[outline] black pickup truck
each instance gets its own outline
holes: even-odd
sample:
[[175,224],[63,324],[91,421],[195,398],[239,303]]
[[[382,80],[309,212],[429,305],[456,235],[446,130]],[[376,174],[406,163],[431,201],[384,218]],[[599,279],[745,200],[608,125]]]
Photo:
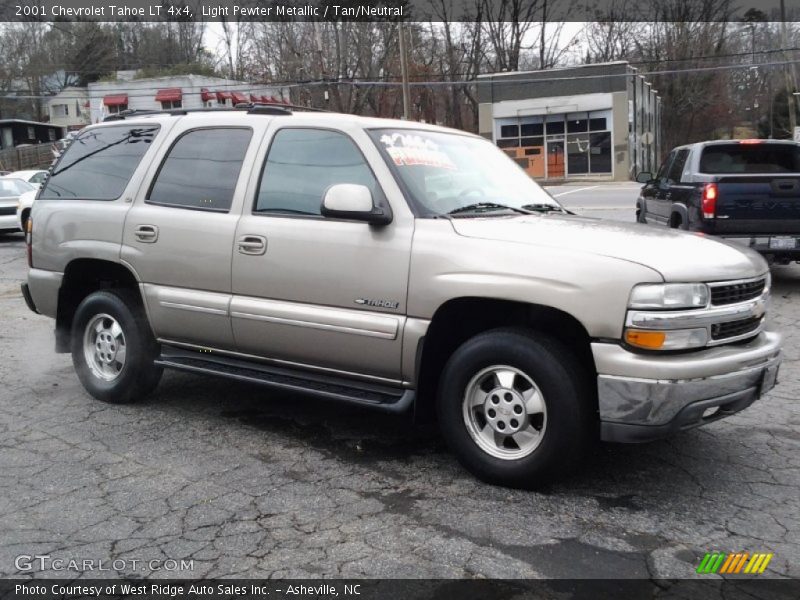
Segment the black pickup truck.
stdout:
[[789,141],[752,139],[704,142],[678,147],[671,151],[655,176],[648,172],[639,173],[636,180],[644,184],[636,205],[637,221],[705,233],[750,247],[763,254],[768,261],[781,264],[800,260],[800,144]]

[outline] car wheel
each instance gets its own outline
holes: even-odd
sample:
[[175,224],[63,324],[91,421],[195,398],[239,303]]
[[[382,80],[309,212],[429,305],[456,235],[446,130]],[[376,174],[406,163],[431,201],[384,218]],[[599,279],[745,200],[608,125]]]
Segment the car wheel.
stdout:
[[118,404],[133,402],[147,395],[157,386],[162,374],[162,369],[153,363],[159,353],[158,345],[151,332],[138,295],[128,290],[105,290],[92,293],[80,303],[74,316],[71,335],[71,347],[73,364],[79,379],[86,390],[98,400]]
[[594,437],[592,395],[588,375],[568,348],[552,337],[527,330],[498,329],[477,335],[458,348],[449,359],[442,374],[437,401],[437,413],[443,437],[463,465],[476,476],[489,483],[522,488],[533,488],[565,473],[575,466]]

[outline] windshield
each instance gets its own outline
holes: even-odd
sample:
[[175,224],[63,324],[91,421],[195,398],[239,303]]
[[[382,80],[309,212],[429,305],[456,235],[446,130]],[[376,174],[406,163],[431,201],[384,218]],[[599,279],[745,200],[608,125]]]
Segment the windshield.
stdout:
[[417,130],[396,130],[382,129],[370,131],[374,141],[397,174],[424,216],[491,214],[504,214],[534,211],[562,210],[559,204],[551,197],[505,154],[488,141],[463,135]]
[[35,188],[26,182],[20,179],[8,178],[0,178],[0,197],[16,197],[26,192],[34,190]]

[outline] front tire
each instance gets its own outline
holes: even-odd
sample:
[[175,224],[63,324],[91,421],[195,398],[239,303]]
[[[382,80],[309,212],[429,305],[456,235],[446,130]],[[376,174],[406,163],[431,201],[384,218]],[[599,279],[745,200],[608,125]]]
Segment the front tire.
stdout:
[[520,488],[534,488],[568,471],[575,466],[593,438],[593,415],[588,373],[567,347],[552,337],[532,331],[512,329],[497,329],[477,335],[460,346],[449,359],[442,374],[437,401],[438,419],[443,436],[462,465],[479,478],[489,483]]
[[138,296],[129,290],[105,290],[92,293],[84,299],[78,307],[73,319],[71,339],[71,347],[73,364],[79,379],[86,390],[94,397],[105,402],[119,404],[134,402],[142,398],[155,389],[162,375],[162,369],[153,363],[158,355],[158,345],[152,334]]

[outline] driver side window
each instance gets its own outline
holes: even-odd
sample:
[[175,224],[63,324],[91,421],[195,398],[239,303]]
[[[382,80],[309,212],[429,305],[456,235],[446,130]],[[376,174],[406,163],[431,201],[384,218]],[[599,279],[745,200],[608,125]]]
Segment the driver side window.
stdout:
[[655,179],[660,182],[664,181],[666,179],[668,170],[671,163],[675,156],[675,150],[668,155],[662,163],[656,175]]
[[262,173],[253,213],[278,213],[320,216],[323,195],[330,186],[343,183],[365,185],[371,190],[374,200],[377,204],[382,196],[376,179],[357,146],[349,137],[342,133],[328,130],[286,128],[278,131],[273,138]]

